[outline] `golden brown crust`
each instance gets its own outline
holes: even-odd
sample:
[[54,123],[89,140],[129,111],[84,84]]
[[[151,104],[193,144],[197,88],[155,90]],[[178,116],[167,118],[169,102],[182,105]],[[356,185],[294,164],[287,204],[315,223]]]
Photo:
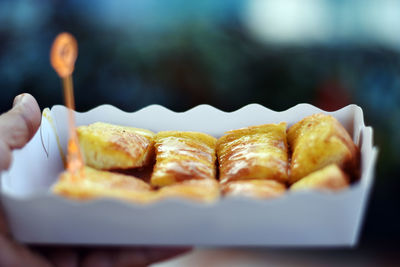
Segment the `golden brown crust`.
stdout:
[[154,186],[164,186],[192,179],[200,180],[203,179],[216,179],[216,171],[215,160],[216,162],[215,149],[216,139],[209,135],[196,132],[163,131],[158,133],[155,138],[156,163],[154,167],[150,183]]
[[226,183],[221,185],[221,191],[224,196],[243,196],[255,198],[273,198],[281,196],[286,193],[286,186],[283,184],[273,180],[244,180],[240,181],[234,181]]
[[158,200],[169,198],[182,198],[191,200],[199,202],[214,202],[218,200],[220,196],[220,192],[219,185],[217,181],[212,179],[208,179],[204,180],[188,180],[178,183],[166,186],[159,189],[158,194]]
[[293,184],[290,188],[291,191],[309,190],[312,189],[324,190],[337,191],[345,189],[349,186],[349,178],[336,164],[332,164],[312,173]]
[[276,180],[285,183],[288,177],[287,171],[288,169],[288,155],[286,139],[286,123],[282,123],[276,124],[268,124],[244,128],[227,132],[224,136],[219,139],[217,143],[217,151],[219,166],[221,183],[225,183],[229,181],[237,180],[264,179]]
[[294,183],[303,177],[332,163],[336,163],[341,167],[354,172],[358,169],[358,149],[345,129],[335,118],[329,115],[319,114],[314,114],[303,119],[289,128],[287,137],[289,146],[292,152],[290,175],[290,183]]
[[87,200],[102,197],[107,197],[123,199],[139,203],[148,203],[156,200],[156,194],[147,183],[135,177],[106,171],[101,171],[93,169],[85,166],[82,177],[74,177],[70,172],[66,171],[61,174],[56,184],[52,187],[52,191],[57,194],[70,198],[81,200]]
[[100,170],[123,169],[142,167],[150,162],[153,156],[153,140],[154,134],[150,131],[142,129],[114,125],[105,123],[98,122],[87,126],[81,126],[77,128],[78,137],[82,152],[86,165]]
[[[82,200],[100,197],[112,197],[140,203],[148,203],[167,198],[177,197],[202,202],[213,202],[219,199],[221,193],[226,196],[238,195],[256,198],[273,198],[283,195],[286,191],[286,182],[292,183],[290,190],[317,189],[326,190],[340,190],[349,186],[349,178],[344,171],[352,173],[359,169],[359,151],[342,125],[332,115],[316,114],[305,118],[286,131],[286,123],[260,125],[229,131],[218,140],[210,135],[196,132],[164,131],[155,134],[146,130],[100,123],[78,127],[78,133],[86,163],[98,169],[118,169],[127,174],[133,174],[130,168],[145,166],[156,152],[156,160],[150,180],[151,185],[160,190],[153,190],[149,184],[134,176],[98,170],[86,166],[82,178],[72,176],[69,172],[62,173],[59,180],[52,188],[53,192],[71,198]],[[216,180],[216,153],[219,161],[220,183]],[[289,173],[288,143],[292,151],[291,167]]]

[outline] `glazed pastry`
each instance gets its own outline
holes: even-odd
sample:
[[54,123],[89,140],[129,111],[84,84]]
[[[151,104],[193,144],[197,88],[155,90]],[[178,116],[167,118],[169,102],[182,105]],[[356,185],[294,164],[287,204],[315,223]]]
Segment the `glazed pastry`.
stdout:
[[166,186],[161,188],[158,192],[158,200],[169,198],[182,198],[199,202],[214,202],[219,199],[220,193],[219,184],[216,180],[212,179],[205,179],[201,180],[188,180],[178,183]]
[[77,128],[77,132],[82,153],[86,165],[100,170],[125,169],[141,167],[147,164],[152,160],[153,154],[153,140],[154,134],[150,131],[142,129],[114,125],[105,123],[98,122],[87,126],[81,126]]
[[324,190],[338,191],[348,187],[349,185],[349,180],[347,175],[335,164],[332,164],[312,173],[293,184],[290,188],[291,191],[295,191],[315,189]]
[[158,133],[155,137],[155,145],[156,161],[151,179],[151,185],[160,187],[193,179],[197,180],[208,179],[216,180],[216,171],[215,160],[216,162],[215,149],[216,139],[209,135],[196,132],[164,131]]
[[101,197],[107,197],[123,199],[139,203],[148,203],[156,200],[156,194],[147,183],[135,177],[106,171],[95,170],[95,169],[89,167],[85,167],[81,177],[72,176],[70,172],[66,171],[61,174],[59,180],[52,188],[53,192],[68,198],[82,200],[86,200]]
[[221,185],[221,191],[224,196],[243,196],[255,198],[273,198],[278,197],[282,195],[286,192],[286,186],[283,184],[273,180],[243,180],[239,181],[234,181]]
[[219,139],[217,143],[217,152],[220,170],[220,179],[221,183],[225,183],[229,181],[239,180],[262,179],[275,180],[284,183],[288,180],[288,155],[286,137],[286,123],[282,123],[276,124],[268,124],[244,128],[227,132],[224,136]]
[[288,129],[288,143],[291,149],[292,153],[290,173],[290,183],[294,183],[307,175],[332,163],[336,163],[350,173],[353,173],[358,170],[358,149],[353,142],[351,137],[341,124],[332,116],[321,114],[315,114],[305,118]]

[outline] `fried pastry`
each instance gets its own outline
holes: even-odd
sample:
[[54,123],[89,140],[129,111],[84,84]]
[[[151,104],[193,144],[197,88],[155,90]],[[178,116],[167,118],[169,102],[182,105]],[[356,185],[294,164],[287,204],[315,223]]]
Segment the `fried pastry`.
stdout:
[[286,137],[286,123],[283,122],[278,124],[268,124],[250,127],[229,131],[217,141],[217,153],[219,165],[221,183],[225,183],[229,181],[240,180],[247,180],[262,179],[275,180],[284,183],[288,180],[288,153]]
[[279,182],[272,180],[243,180],[239,181],[234,181],[221,185],[221,191],[224,196],[244,196],[254,198],[273,198],[278,197],[282,195],[286,192],[286,186]]
[[155,137],[155,145],[156,161],[151,179],[151,185],[160,187],[193,179],[197,180],[208,179],[216,180],[216,168],[215,163],[216,159],[215,152],[216,138],[203,133],[193,132],[167,131],[161,131]]
[[219,183],[213,179],[195,180],[191,179],[193,180],[188,180],[178,183],[170,185],[160,188],[157,195],[159,200],[167,198],[182,198],[191,200],[199,202],[208,202],[206,203],[214,202],[219,199],[220,194]]
[[70,198],[81,200],[86,200],[101,197],[109,197],[123,199],[139,203],[146,203],[155,201],[157,196],[148,184],[141,180],[132,176],[131,176],[105,171],[96,170],[85,166],[82,177],[74,177],[70,172],[66,171],[61,174],[57,183],[52,187],[52,191],[57,194]]
[[315,189],[324,190],[338,191],[348,187],[349,185],[349,180],[347,175],[335,164],[332,164],[312,173],[293,184],[290,188],[291,191],[295,191]]
[[81,126],[77,128],[78,137],[84,160],[86,165],[100,170],[125,169],[141,167],[147,164],[152,160],[153,154],[153,141],[154,133],[147,130],[129,127],[120,126],[99,122],[86,126]]
[[292,152],[289,183],[294,183],[307,175],[332,163],[336,163],[350,173],[355,173],[358,169],[358,149],[353,142],[351,137],[341,124],[333,117],[329,115],[319,114],[314,114],[303,119],[289,128],[288,133],[288,143]]

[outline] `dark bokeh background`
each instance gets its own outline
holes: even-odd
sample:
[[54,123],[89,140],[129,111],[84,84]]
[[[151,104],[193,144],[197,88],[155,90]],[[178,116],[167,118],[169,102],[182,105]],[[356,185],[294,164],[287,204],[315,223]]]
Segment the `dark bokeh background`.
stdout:
[[151,104],[160,104],[177,111],[183,111],[196,105],[206,103],[229,112],[250,103],[259,103],[275,110],[284,110],[298,103],[307,102],[328,110],[334,110],[353,102],[364,109],[366,122],[374,127],[376,143],[380,150],[376,180],[359,247],[383,249],[397,247],[400,240],[399,190],[400,178],[398,149],[400,142],[400,1],[384,0],[380,1],[288,0],[274,1],[242,0],[198,1],[126,1],[86,0],[52,1],[48,0],[26,1],[1,0],[0,8],[0,112],[6,111],[11,105],[14,96],[22,92],[34,94],[42,108],[63,103],[60,81],[50,66],[48,57],[52,40],[60,31],[70,31],[78,40],[80,49],[74,77],[77,110],[85,111],[105,102],[130,112]]

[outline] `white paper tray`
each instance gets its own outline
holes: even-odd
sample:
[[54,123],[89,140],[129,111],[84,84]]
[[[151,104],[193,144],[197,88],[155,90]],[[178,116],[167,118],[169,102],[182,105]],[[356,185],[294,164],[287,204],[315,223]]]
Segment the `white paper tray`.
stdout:
[[47,244],[105,244],[128,245],[244,245],[285,246],[352,246],[357,243],[368,197],[373,180],[377,151],[372,142],[372,129],[364,125],[362,109],[354,104],[334,112],[325,112],[309,104],[301,104],[281,112],[275,112],[257,104],[251,104],[233,112],[224,112],[207,105],[201,105],[182,113],[178,113],[157,105],[152,105],[133,113],[127,113],[109,105],[103,105],[84,113],[76,113],[77,126],[100,121],[149,129],[153,131],[170,130],[200,131],[218,137],[228,130],[253,125],[286,121],[291,125],[306,116],[319,112],[327,113],[336,117],[353,136],[355,143],[360,145],[362,174],[361,179],[349,189],[338,193],[304,192],[288,193],[282,197],[270,200],[259,200],[244,198],[225,198],[214,204],[200,204],[181,199],[171,199],[145,206],[107,198],[99,199],[87,202],[76,202],[51,194],[49,189],[64,168],[57,143],[56,132],[59,138],[60,144],[64,152],[67,141],[67,109],[62,106],[55,106],[51,110],[46,109],[40,129],[28,145],[13,154],[13,163],[9,171],[2,174],[2,200],[14,237],[21,242]]

